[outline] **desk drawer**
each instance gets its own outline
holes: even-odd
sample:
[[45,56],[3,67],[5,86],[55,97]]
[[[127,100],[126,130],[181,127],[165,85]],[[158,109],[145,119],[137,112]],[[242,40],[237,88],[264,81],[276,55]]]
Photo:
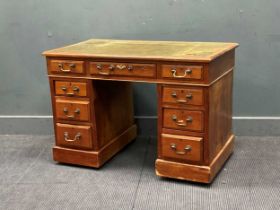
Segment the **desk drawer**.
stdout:
[[186,65],[162,65],[161,68],[161,74],[162,78],[174,79],[179,80],[201,80],[202,78],[202,66]]
[[168,128],[183,130],[196,131],[203,131],[203,113],[200,111],[191,111],[183,109],[174,109],[164,108],[163,111],[163,127]]
[[78,96],[83,97],[87,96],[87,83],[81,82],[77,82],[59,81],[55,81],[55,93],[56,95],[73,96]]
[[80,61],[64,60],[50,60],[49,63],[49,69],[50,73],[61,74],[66,74],[64,75],[71,74],[85,74],[84,61]]
[[190,105],[203,105],[204,101],[203,89],[201,88],[189,88],[167,87],[163,87],[163,92],[162,101],[165,103],[181,104]]
[[92,148],[92,131],[90,126],[86,126],[63,124],[57,123],[56,126],[57,138],[57,142],[56,142],[58,146],[69,147],[75,148],[90,149]]
[[141,77],[154,78],[156,75],[156,65],[154,64],[143,64],[123,63],[118,63],[98,62],[91,62],[90,65],[90,74],[104,76],[111,76],[109,75],[116,76],[132,76]]
[[56,109],[56,117],[59,119],[69,120],[84,121],[89,121],[90,119],[90,112],[89,101],[76,100],[60,99],[56,99],[56,105],[55,103]]
[[202,138],[198,137],[178,136],[176,135],[162,134],[161,139],[161,145],[162,156],[166,158],[170,158],[182,160],[197,161],[202,161],[203,149],[203,142]]

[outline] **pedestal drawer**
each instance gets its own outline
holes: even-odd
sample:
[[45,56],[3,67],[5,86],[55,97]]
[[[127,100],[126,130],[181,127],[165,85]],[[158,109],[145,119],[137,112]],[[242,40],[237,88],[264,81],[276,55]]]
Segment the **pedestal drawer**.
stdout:
[[63,124],[57,123],[56,126],[57,138],[57,142],[56,142],[58,146],[87,149],[92,149],[92,131],[90,126],[75,125]]
[[72,96],[76,96],[83,97],[87,96],[87,83],[83,82],[77,82],[59,81],[55,81],[55,94],[57,95]]
[[56,109],[56,117],[59,119],[69,120],[82,121],[89,121],[90,119],[90,109],[89,104],[90,102],[86,100],[74,100],[62,99],[58,98],[57,100],[56,98],[56,105],[55,103]]
[[163,111],[163,127],[168,128],[184,130],[197,131],[203,131],[204,127],[203,118],[203,112],[199,111],[193,111],[182,109],[178,109],[164,108]]
[[163,92],[162,101],[165,103],[181,104],[188,105],[203,105],[204,101],[203,89],[201,88],[187,88],[183,87],[177,88],[179,87],[166,86],[168,87],[163,87]]
[[196,161],[200,161],[202,160],[203,150],[203,139],[198,137],[181,136],[165,134],[162,134],[161,138],[161,142],[162,148],[161,147],[162,156],[166,158],[170,158],[182,160]]

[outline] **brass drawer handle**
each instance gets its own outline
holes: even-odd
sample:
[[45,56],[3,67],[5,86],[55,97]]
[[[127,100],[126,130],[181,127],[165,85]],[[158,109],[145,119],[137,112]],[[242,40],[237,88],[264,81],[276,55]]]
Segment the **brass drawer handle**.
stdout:
[[190,69],[186,69],[184,73],[184,75],[179,76],[181,75],[177,75],[177,70],[176,69],[172,69],[171,71],[174,78],[184,78],[188,75],[192,73],[192,70]]
[[67,89],[67,87],[63,86],[61,86],[61,90],[63,90],[67,96],[73,96],[76,94],[74,92],[80,92],[79,91],[79,87],[77,86],[75,86],[72,88],[73,90],[74,91],[73,93],[66,93]]
[[[75,118],[75,115],[68,115],[68,111],[69,112],[67,108],[68,107],[64,107],[63,111],[64,113],[67,118],[71,118],[71,119]],[[78,107],[74,112],[74,114],[80,114],[80,110]]]
[[179,99],[177,100],[176,101],[176,102],[181,103],[186,103],[188,101],[183,99]]
[[74,86],[72,89],[73,91],[78,92],[80,91],[78,90],[80,90],[78,86]]
[[126,68],[130,71],[134,70],[133,69],[133,66],[131,65],[130,65]]
[[70,69],[65,69],[63,68],[63,64],[61,63],[59,63],[58,66],[60,69],[60,71],[65,72],[71,72],[73,68],[75,68],[76,65],[75,64],[71,64],[69,65]]
[[64,140],[68,142],[73,142],[79,140],[81,137],[81,133],[78,132],[75,136],[74,139],[69,139],[69,135],[68,132],[64,132]]
[[97,64],[96,66],[98,70],[102,70],[102,65],[101,64]]
[[110,69],[108,70],[112,70],[111,71],[115,69],[115,66],[113,64],[108,67]]
[[178,120],[176,115],[172,115],[172,120],[175,121],[176,125],[183,127],[186,127],[187,125],[187,123],[192,123],[193,119],[191,116],[187,117],[188,118],[184,121],[185,120]]
[[189,100],[191,100],[193,97],[192,93],[190,93],[186,95],[186,98]]
[[71,93],[66,93],[67,96],[74,96],[76,91],[78,94],[79,90],[79,87],[77,86],[75,86],[72,88],[73,92]]
[[180,155],[184,155],[188,153],[189,152],[191,152],[192,148],[190,145],[186,145],[184,149],[184,151],[179,151],[178,152],[177,147],[175,143],[171,143],[170,146],[172,150],[174,150],[176,154]]
[[180,120],[176,122],[176,125],[183,127],[186,127],[188,125],[182,120]]
[[66,93],[67,96],[74,96],[76,94],[74,93]]
[[61,90],[65,92],[67,91],[67,87],[63,86],[61,86]]
[[[192,100],[193,97],[191,93],[190,93],[186,95],[186,98],[187,100],[183,99],[177,99],[176,102],[181,103],[187,103],[189,99],[190,100]],[[174,93],[173,91],[171,95],[173,98],[177,98],[177,94],[174,90]]]
[[102,75],[110,75],[110,73],[108,72],[103,72],[99,71],[98,73]]
[[110,71],[109,71],[109,72],[103,72],[102,69],[103,71],[102,66],[101,64],[97,64],[96,66],[99,74],[102,75],[110,75],[110,73],[111,70],[112,71],[112,69],[113,71],[115,67],[113,66],[115,65],[111,65],[110,64],[109,69]]

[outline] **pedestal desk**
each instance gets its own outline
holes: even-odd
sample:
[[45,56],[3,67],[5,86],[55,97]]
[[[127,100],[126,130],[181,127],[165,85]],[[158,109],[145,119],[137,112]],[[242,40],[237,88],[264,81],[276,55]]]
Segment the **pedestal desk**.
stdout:
[[236,43],[148,41],[91,39],[80,43],[44,52],[46,57],[53,109],[55,137],[56,141],[53,150],[53,159],[59,162],[99,168],[126,145],[136,138],[137,132],[137,127],[134,120],[132,90],[131,82],[137,82],[156,83],[158,95],[158,134],[157,159],[155,165],[157,176],[207,183],[210,183],[233,151],[234,141],[234,136],[232,132],[232,96],[233,74]]

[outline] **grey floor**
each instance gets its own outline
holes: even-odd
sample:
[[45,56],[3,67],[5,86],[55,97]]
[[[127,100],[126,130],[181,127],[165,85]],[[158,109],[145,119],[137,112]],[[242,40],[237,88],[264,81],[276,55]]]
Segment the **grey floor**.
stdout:
[[268,209],[275,210],[280,208],[280,137],[237,137],[235,152],[225,166],[212,185],[206,185],[159,178],[154,174],[154,163],[156,156],[156,138],[139,138],[127,147],[99,170],[89,168],[64,165],[53,162],[51,156],[51,149],[53,142],[53,136],[9,136],[1,135],[0,140],[0,209],[132,209],[196,209],[200,210],[211,209],[255,209]]

